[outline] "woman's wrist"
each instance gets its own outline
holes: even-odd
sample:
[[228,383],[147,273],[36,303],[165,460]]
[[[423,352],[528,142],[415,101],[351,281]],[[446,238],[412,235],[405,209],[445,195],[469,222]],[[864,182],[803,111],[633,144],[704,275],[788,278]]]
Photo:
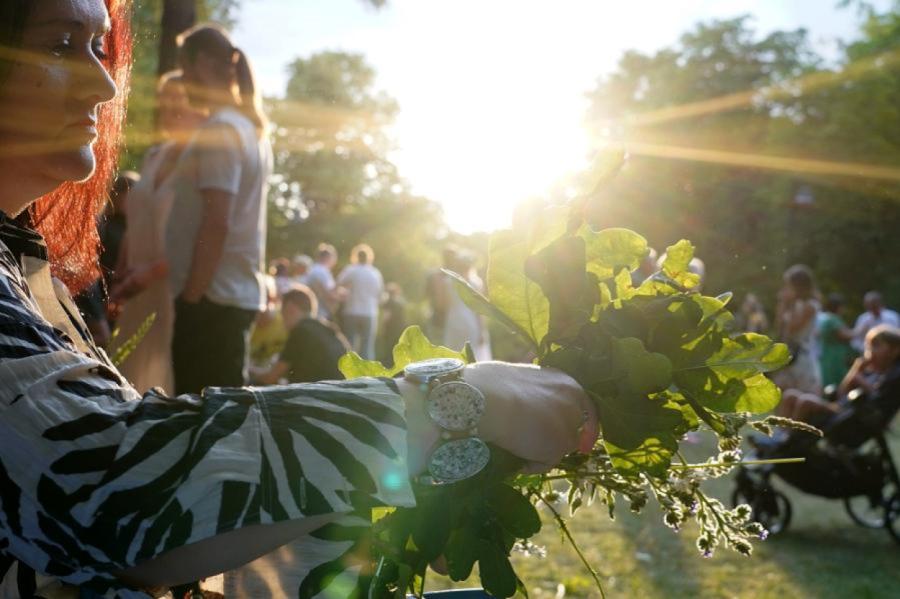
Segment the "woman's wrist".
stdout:
[[406,406],[407,440],[408,453],[407,463],[410,476],[418,476],[426,470],[428,458],[440,439],[440,431],[438,427],[429,417],[425,408],[425,393],[421,386],[401,378],[397,384]]

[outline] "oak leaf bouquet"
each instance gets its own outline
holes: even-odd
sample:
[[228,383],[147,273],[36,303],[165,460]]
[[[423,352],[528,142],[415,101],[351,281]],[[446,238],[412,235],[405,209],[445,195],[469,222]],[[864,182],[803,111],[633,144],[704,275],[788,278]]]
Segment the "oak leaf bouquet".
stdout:
[[[733,317],[726,307],[731,294],[710,297],[696,291],[700,278],[687,269],[695,250],[685,239],[669,247],[660,270],[635,288],[631,276],[648,254],[647,240],[633,231],[617,228],[595,231],[585,222],[583,202],[547,207],[526,224],[495,233],[490,241],[486,297],[449,271],[458,293],[471,308],[503,325],[529,345],[537,364],[559,368],[578,380],[596,405],[602,434],[590,455],[572,454],[545,475],[517,475],[518,462],[495,447],[488,467],[472,479],[440,486],[414,484],[416,508],[373,509],[369,532],[351,543],[343,557],[315,568],[302,586],[300,596],[313,596],[351,563],[362,564],[355,580],[342,585],[341,596],[377,598],[422,594],[428,565],[440,557],[453,581],[467,580],[477,562],[482,587],[494,597],[528,593],[509,560],[512,551],[541,552],[530,540],[543,526],[536,507],[543,503],[603,592],[600,578],[575,544],[565,519],[599,500],[613,517],[618,502],[638,513],[651,498],[660,504],[665,525],[677,530],[689,519],[699,524],[696,547],[706,557],[722,546],[749,555],[752,541],[767,534],[746,505],[729,508],[700,489],[704,480],[726,474],[741,461],[741,431],[748,427],[769,434],[773,425],[791,425],[776,417],[754,417],[771,411],[780,401],[780,391],[765,374],[789,363],[788,348],[762,335],[736,331]],[[349,353],[339,363],[345,377],[394,376],[413,361],[437,357],[455,357],[470,361],[471,353],[432,345],[416,326],[404,332],[395,350],[392,369]],[[702,463],[689,464],[680,456],[679,443],[686,434],[702,428],[717,436],[717,452]]]

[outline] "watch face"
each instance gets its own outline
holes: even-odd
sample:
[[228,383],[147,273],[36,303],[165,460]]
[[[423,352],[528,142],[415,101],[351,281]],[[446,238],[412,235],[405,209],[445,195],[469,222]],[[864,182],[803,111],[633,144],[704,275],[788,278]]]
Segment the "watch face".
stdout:
[[485,397],[478,389],[467,383],[459,381],[452,381],[437,386],[428,394],[427,403],[428,414],[433,421],[444,430],[455,431],[466,431],[476,427],[485,409]]
[[433,452],[428,467],[429,472],[435,481],[441,483],[452,483],[467,479],[479,473],[486,467],[490,460],[490,451],[487,445],[480,439],[476,437],[465,438],[449,441],[440,446]]
[[444,376],[461,370],[465,367],[465,363],[461,360],[453,358],[434,358],[413,363],[408,365],[404,370],[405,376],[419,380],[427,381],[436,377]]

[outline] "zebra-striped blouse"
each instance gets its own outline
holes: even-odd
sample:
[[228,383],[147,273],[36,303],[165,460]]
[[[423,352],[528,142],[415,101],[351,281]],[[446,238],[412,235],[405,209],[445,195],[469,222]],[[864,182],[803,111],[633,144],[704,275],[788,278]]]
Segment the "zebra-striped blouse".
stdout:
[[0,581],[0,597],[52,595],[52,589],[72,585],[116,597],[147,596],[121,586],[114,573],[175,548],[245,526],[333,513],[365,515],[374,505],[408,506],[414,503],[406,469],[405,407],[393,381],[372,379],[255,389],[208,389],[200,396],[168,397],[154,390],[142,397],[120,376],[103,352],[92,345],[67,296],[47,303],[38,290],[51,288],[45,245],[37,234],[0,215]]

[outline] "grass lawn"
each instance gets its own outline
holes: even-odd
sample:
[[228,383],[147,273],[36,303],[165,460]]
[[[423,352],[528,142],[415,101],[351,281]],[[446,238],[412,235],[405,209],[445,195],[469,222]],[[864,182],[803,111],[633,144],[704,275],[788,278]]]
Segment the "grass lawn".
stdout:
[[[776,486],[790,497],[794,510],[791,527],[779,536],[755,544],[754,556],[747,558],[723,549],[710,559],[703,559],[694,546],[696,527],[688,527],[676,534],[663,525],[658,511],[649,506],[641,516],[634,516],[623,506],[612,522],[601,504],[580,511],[571,523],[573,533],[587,557],[600,573],[608,598],[639,598],[644,599],[689,597],[716,598],[839,598],[843,599],[900,598],[900,548],[885,531],[858,528],[847,516],[840,501],[822,499],[802,494],[776,479]],[[565,597],[601,597],[572,549],[563,542],[551,519],[545,517],[545,527],[535,542],[547,547],[547,558],[514,556],[514,565],[528,586],[531,597],[556,597],[559,583],[565,585]],[[709,483],[706,491],[726,501],[734,487],[730,477]],[[432,589],[479,586],[476,576],[468,583],[455,584],[431,573],[428,586]],[[893,435],[894,456],[900,459],[900,436]]]

